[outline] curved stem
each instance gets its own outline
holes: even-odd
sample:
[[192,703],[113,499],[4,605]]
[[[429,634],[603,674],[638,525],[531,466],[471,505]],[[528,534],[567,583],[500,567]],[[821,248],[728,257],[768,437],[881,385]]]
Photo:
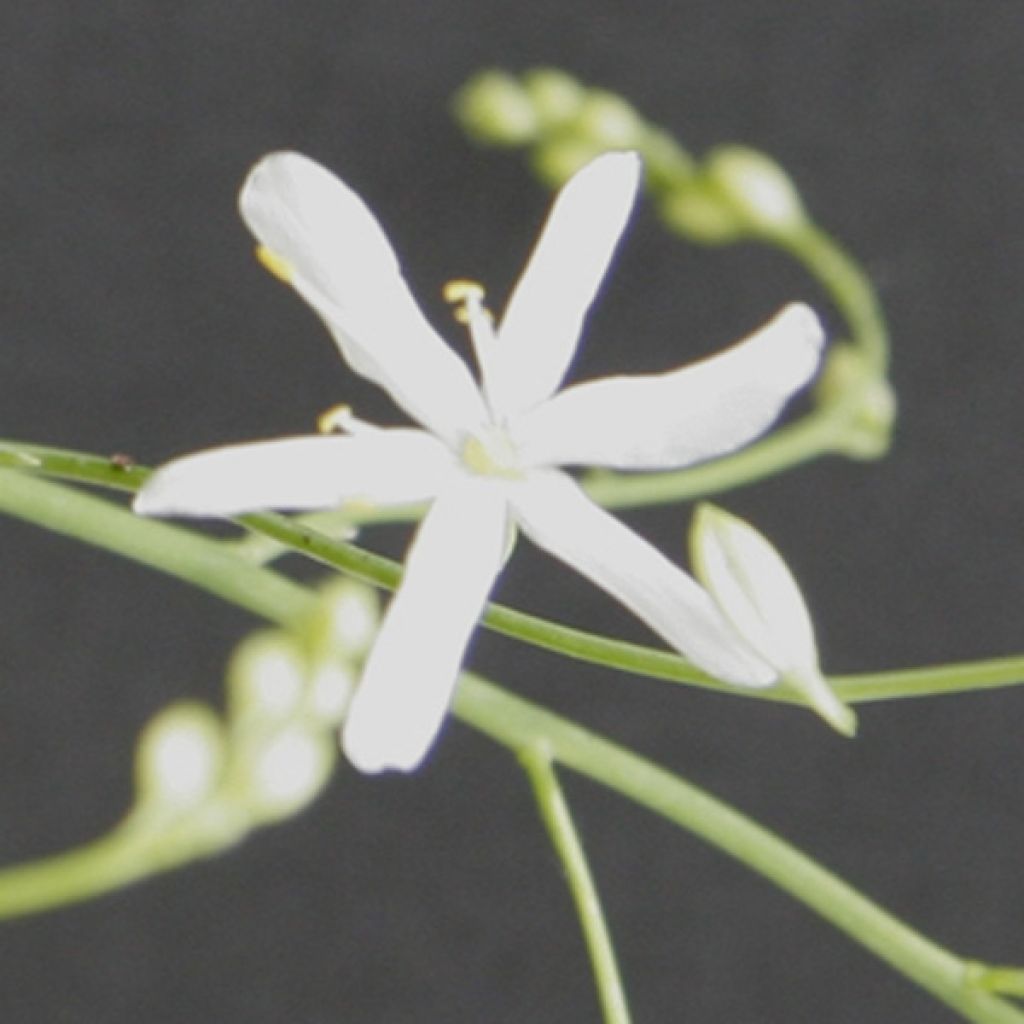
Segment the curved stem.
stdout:
[[548,753],[538,743],[534,742],[519,749],[518,754],[531,782],[541,815],[553,845],[564,866],[569,886],[581,924],[593,969],[604,1018],[607,1024],[629,1024],[631,1017],[613,946],[597,890],[588,865],[582,843],[573,823],[570,811]]
[[826,289],[846,322],[851,340],[859,347],[874,372],[880,377],[887,375],[889,362],[889,338],[884,316],[876,294],[867,276],[856,261],[828,234],[811,222],[798,230],[775,239],[775,243],[788,252]]
[[780,428],[761,440],[735,453],[707,463],[676,471],[636,474],[603,471],[589,473],[582,480],[583,487],[592,499],[605,508],[634,508],[673,503],[724,492],[768,477],[839,449],[848,419],[830,408],[809,413],[802,420]]
[[975,1024],[1024,1024],[1024,1013],[996,996],[972,986],[965,961],[909,927],[767,829],[698,788],[649,761],[562,718],[503,691],[480,678],[466,674],[457,692],[454,709],[460,718],[514,751],[528,742],[545,742],[556,761],[623,795],[693,833],[765,877]]

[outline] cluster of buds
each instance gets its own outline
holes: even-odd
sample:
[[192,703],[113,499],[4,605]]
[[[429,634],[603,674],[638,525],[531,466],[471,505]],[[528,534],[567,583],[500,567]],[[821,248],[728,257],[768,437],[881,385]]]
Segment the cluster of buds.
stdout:
[[311,619],[294,631],[267,630],[249,636],[236,650],[228,667],[226,708],[223,714],[199,702],[178,702],[157,715],[142,732],[137,746],[135,824],[167,843],[169,856],[176,850],[193,854],[221,850],[257,827],[275,823],[301,812],[323,789],[338,759],[337,732],[346,712],[362,662],[376,632],[380,616],[376,596],[367,586],[348,580],[340,580],[327,585]]
[[709,244],[734,242],[742,238],[784,238],[807,227],[807,217],[795,186],[784,170],[768,156],[750,148],[736,145],[717,147],[699,162],[682,148],[668,133],[643,119],[627,101],[605,90],[588,88],[562,71],[536,68],[518,77],[497,71],[484,72],[471,80],[456,97],[456,114],[468,135],[485,144],[528,148],[533,169],[547,183],[556,188],[597,155],[610,150],[633,150],[643,157],[648,188],[668,226],[694,241]]

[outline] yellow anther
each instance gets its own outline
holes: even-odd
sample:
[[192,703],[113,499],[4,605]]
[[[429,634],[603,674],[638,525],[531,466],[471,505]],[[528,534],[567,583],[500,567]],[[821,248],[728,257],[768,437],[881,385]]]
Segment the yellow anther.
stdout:
[[329,434],[337,432],[346,432],[351,422],[353,416],[351,406],[344,404],[339,404],[328,409],[317,418],[317,427],[319,432],[323,434]]
[[257,259],[270,273],[286,284],[290,284],[292,280],[292,271],[290,265],[281,257],[264,245],[259,245],[256,250]]
[[483,301],[485,290],[482,285],[477,282],[466,279],[454,279],[446,283],[442,289],[442,294],[445,301],[452,304],[469,302],[475,300]]
[[482,285],[474,281],[466,279],[456,279],[448,282],[443,286],[442,293],[444,300],[455,305],[453,316],[456,321],[462,324],[471,324],[474,315],[483,314],[489,321],[493,322],[493,314],[483,305],[482,301],[485,295],[485,291]]

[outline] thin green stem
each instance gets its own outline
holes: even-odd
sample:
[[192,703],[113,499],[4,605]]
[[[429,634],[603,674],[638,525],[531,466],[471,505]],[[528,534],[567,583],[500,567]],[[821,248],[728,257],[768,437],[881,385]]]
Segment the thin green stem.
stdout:
[[870,281],[859,265],[840,244],[816,225],[809,223],[800,229],[774,240],[775,244],[787,251],[826,289],[846,322],[851,340],[858,346],[877,377],[886,377],[889,364],[889,335],[882,310]]
[[958,694],[1005,687],[1024,683],[1024,654],[1005,657],[942,665],[880,672],[830,676],[830,685],[844,701],[856,703],[872,701]]
[[999,997],[972,986],[964,960],[921,935],[770,831],[702,790],[649,761],[558,716],[503,691],[478,677],[466,674],[458,690],[454,709],[459,718],[516,752],[529,743],[545,742],[556,761],[598,782],[684,828],[758,872],[936,997],[976,1024],[1023,1024],[1024,1013]]
[[230,808],[217,809],[214,827],[203,827],[187,819],[170,825],[149,821],[144,814],[132,812],[120,824],[98,839],[48,857],[0,869],[0,920],[41,913],[92,899],[231,848],[244,837],[245,829],[241,822],[231,820]]
[[582,843],[574,825],[569,808],[549,755],[539,744],[532,743],[519,749],[519,758],[531,782],[541,816],[553,845],[562,862],[581,924],[592,965],[604,1018],[607,1024],[630,1024],[630,1013],[610,934],[595,883],[591,874]]
[[146,853],[146,845],[130,828],[118,827],[95,841],[53,856],[0,870],[0,920],[39,913],[90,899],[133,883],[153,873]]
[[110,551],[183,580],[254,613],[287,624],[306,612],[313,600],[308,591],[275,572],[252,565],[231,554],[222,543],[167,523],[144,519],[104,499],[16,470],[0,470],[0,511]]
[[[217,594],[222,587],[239,593],[257,614],[279,606],[273,594],[283,589],[298,602],[296,584],[241,557],[236,542],[218,542],[163,522],[138,518],[126,510],[76,490],[35,478],[34,472],[49,472],[49,455],[36,471],[1,471],[0,510],[81,539],[178,576]],[[489,604],[482,620],[485,626],[510,637],[574,659],[651,678],[697,686],[717,693],[801,705],[807,703],[797,694],[781,688],[739,689],[711,678],[676,654],[571,628],[497,604]],[[960,693],[1024,684],[1024,655],[930,667],[829,677],[830,684],[844,701],[851,703]],[[323,534],[301,519],[266,514],[246,517],[243,525],[279,544],[380,587],[393,590],[401,578],[400,564]],[[97,456],[60,452],[60,474],[99,483],[107,473],[123,488],[133,490],[146,472],[135,467],[132,480]],[[44,452],[35,446],[22,446],[25,451]]]
[[583,487],[592,499],[606,508],[634,508],[673,503],[724,492],[768,477],[837,450],[846,431],[847,418],[831,408],[808,413],[802,420],[778,429],[770,435],[742,450],[711,462],[676,471],[660,473],[631,474],[608,472],[593,472],[583,478]]

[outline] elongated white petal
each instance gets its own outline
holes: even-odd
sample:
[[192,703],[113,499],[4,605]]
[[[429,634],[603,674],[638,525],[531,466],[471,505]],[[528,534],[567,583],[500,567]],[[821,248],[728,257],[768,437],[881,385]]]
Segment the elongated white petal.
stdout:
[[605,378],[568,388],[514,422],[509,431],[525,463],[536,465],[588,465],[629,469],[664,469],[684,466],[730,452],[758,437],[777,418],[788,399],[812,377],[818,365],[825,334],[816,315],[805,305],[792,304],[752,336],[720,354],[678,370],[656,375]]
[[691,557],[698,576],[740,636],[780,673],[783,678],[803,693],[819,713],[840,732],[852,736],[856,726],[855,714],[836,698],[821,674],[812,621],[800,588],[780,554],[763,535],[741,519],[710,505],[702,505],[696,514],[691,532]]
[[576,348],[585,316],[599,288],[633,206],[640,175],[640,161],[635,153],[610,153],[597,158],[572,177],[558,195],[534,251],[508,303],[499,331],[500,340],[486,366],[485,386],[492,408],[499,419],[514,415],[549,397],[560,386]]
[[768,686],[778,679],[776,671],[746,645],[721,615],[712,599],[696,582],[649,543],[588,499],[570,477],[558,471],[533,471],[522,485],[509,493],[513,516],[529,538],[619,600],[682,654],[714,677],[736,684],[755,687]]
[[267,509],[308,510],[334,507],[346,500],[358,500],[380,505],[406,504],[432,498],[458,471],[449,448],[426,432],[412,429],[381,429],[350,437],[328,436],[299,437],[217,448],[176,459],[159,468],[135,496],[134,511],[147,515],[226,516]]
[[418,531],[408,555],[403,581],[391,603],[348,712],[343,734],[344,752],[359,770],[372,773],[387,769],[410,771],[419,765],[436,736],[449,704],[468,640],[503,561],[507,528],[507,508],[502,488],[487,481],[468,479],[440,494]]
[[273,265],[322,316],[352,369],[383,387],[408,414],[453,444],[464,429],[474,427],[484,416],[484,404],[467,366],[430,327],[406,285],[393,249],[377,220],[356,193],[320,165],[299,154],[285,152],[268,155],[254,167],[242,189],[239,202],[242,216],[260,243],[272,254]]

